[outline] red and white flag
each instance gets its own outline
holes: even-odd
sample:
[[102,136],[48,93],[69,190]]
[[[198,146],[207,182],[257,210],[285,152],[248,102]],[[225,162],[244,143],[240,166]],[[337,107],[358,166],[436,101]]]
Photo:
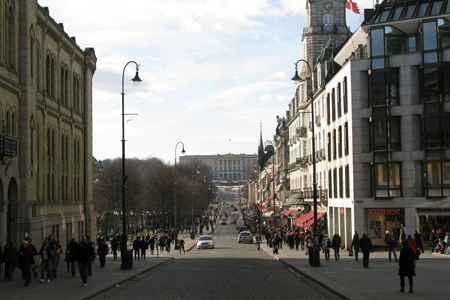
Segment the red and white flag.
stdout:
[[345,7],[350,10],[357,14],[360,14],[360,11],[359,11],[357,3],[352,2],[352,0],[348,0],[345,4]]

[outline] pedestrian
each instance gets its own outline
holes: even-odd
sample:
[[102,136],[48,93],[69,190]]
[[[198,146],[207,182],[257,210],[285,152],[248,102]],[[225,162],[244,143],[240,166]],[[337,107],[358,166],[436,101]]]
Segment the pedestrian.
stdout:
[[299,249],[300,239],[301,241],[300,235],[298,230],[296,230],[294,236],[295,248],[297,252]]
[[301,250],[304,251],[305,249],[305,236],[303,231],[301,234],[300,232],[300,240]]
[[145,238],[144,237],[143,235],[141,238],[140,245],[141,255],[141,259],[142,257],[145,261],[146,257],[146,251],[148,248],[148,244]]
[[45,269],[47,272],[47,282],[51,282],[53,275],[52,270],[53,272],[53,268],[51,264],[52,262],[52,258],[51,260],[52,255],[52,251],[47,241],[44,241],[43,244],[40,249],[39,253],[41,257],[41,278],[39,282],[44,283],[44,275]]
[[153,255],[156,241],[156,239],[154,235],[153,234],[149,240],[149,242],[151,253],[151,255]]
[[103,267],[105,266],[106,258],[106,256],[109,252],[109,246],[106,244],[104,239],[100,239],[100,244],[99,244],[97,249],[97,253],[99,257],[100,266]]
[[351,248],[353,248],[354,251],[355,261],[358,261],[358,254],[360,246],[359,239],[360,241],[357,231],[355,231],[354,234],[352,241]]
[[184,245],[185,245],[185,242],[182,237],[180,237],[179,242],[179,247],[180,253],[181,255],[181,251],[182,249],[184,253],[186,253]]
[[280,242],[277,235],[275,234],[272,240],[273,254],[279,254],[278,249]]
[[389,246],[389,240],[391,236],[388,230],[386,230],[386,234],[384,240],[385,246],[385,250],[383,251],[387,251],[387,250]]
[[166,249],[167,253],[170,253],[171,242],[172,240],[169,234],[166,239]]
[[163,253],[165,246],[165,236],[163,235],[161,235],[159,239],[160,252]]
[[134,258],[136,261],[136,257],[138,261],[140,258],[140,237],[136,237],[134,241],[133,242]]
[[72,276],[75,277],[76,275],[76,257],[77,259],[76,252],[78,243],[77,243],[75,238],[72,238],[67,246],[66,251],[66,255],[67,271],[72,273]]
[[259,253],[260,251],[261,239],[261,235],[259,232],[256,236],[257,250]]
[[119,242],[118,244],[117,237],[115,237],[111,240],[110,244],[114,260],[117,260],[117,253]]
[[370,252],[373,252],[373,246],[370,238],[368,237],[367,232],[364,232],[362,237],[359,242],[361,250],[363,253],[363,267],[365,268],[369,268],[369,258]]
[[396,247],[398,246],[396,238],[394,237],[394,233],[395,232],[391,231],[389,238],[387,242],[388,242],[389,254],[389,261],[391,261],[391,253],[393,253],[395,262],[397,262],[398,261],[396,251]]
[[[90,236],[86,236],[88,245],[90,245],[92,249],[92,253],[94,254],[94,259],[96,256],[95,243],[91,241]],[[92,264],[89,263],[87,266],[88,266],[88,276],[92,276],[93,275],[92,270]]]
[[57,276],[58,263],[59,257],[62,252],[62,248],[59,242],[54,236],[53,234],[50,234],[48,238],[48,242],[52,251],[52,258],[51,256],[52,261],[53,273],[53,278],[56,278]]
[[313,266],[314,258],[314,245],[311,239],[308,239],[307,247],[308,251],[307,253],[309,254],[307,254],[309,257],[309,263],[312,267]]
[[340,259],[339,250],[341,246],[341,236],[340,238],[339,234],[335,233],[332,239],[332,243],[334,251],[335,259],[338,260]]
[[92,248],[92,247],[88,241],[87,236],[83,237],[83,238],[81,243],[79,243],[76,251],[77,260],[79,269],[80,276],[82,280],[83,285],[87,287],[88,271],[88,267],[91,263],[95,265],[95,253]]
[[409,282],[410,289],[408,293],[413,293],[413,276],[415,276],[415,267],[414,254],[413,250],[407,240],[401,242],[403,247],[400,252],[399,264],[399,268],[398,275],[400,275],[400,280],[401,290],[398,292],[404,292],[405,281],[404,279],[407,275]]
[[329,261],[330,255],[330,250],[332,247],[332,243],[328,236],[329,235],[325,233],[322,241],[322,245],[324,250],[325,255],[325,259],[328,261]]
[[430,238],[431,246],[431,251],[433,254],[433,251],[436,246],[436,239],[437,235],[435,229],[432,229],[432,230],[429,237]]
[[22,276],[25,280],[25,287],[29,286],[29,282],[30,284],[32,279],[31,272],[31,267],[35,265],[35,262],[33,252],[28,246],[28,243],[25,239],[22,243],[22,247],[19,249],[18,254],[18,261],[19,267],[22,271]]
[[406,240],[407,238],[403,228],[401,228],[400,231],[399,238],[400,242],[402,242]]
[[5,278],[9,279],[8,280],[8,281],[12,281],[12,280],[15,270],[17,263],[17,249],[14,245],[14,242],[10,239],[6,245],[5,244],[4,251],[5,272]]
[[414,239],[419,251],[421,251],[421,253],[425,253],[424,252],[421,236],[417,231],[416,229],[414,232]]

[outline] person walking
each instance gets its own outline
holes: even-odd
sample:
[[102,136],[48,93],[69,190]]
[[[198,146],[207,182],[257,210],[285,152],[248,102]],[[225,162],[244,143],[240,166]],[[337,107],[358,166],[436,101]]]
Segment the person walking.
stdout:
[[391,236],[388,230],[386,230],[386,234],[384,240],[385,246],[385,250],[383,251],[387,251],[387,250],[389,246],[389,240]]
[[308,239],[307,247],[308,251],[307,249],[308,253],[307,251],[309,258],[309,263],[312,267],[313,266],[314,258],[314,245],[311,239]]
[[414,239],[419,251],[421,251],[421,253],[425,253],[424,252],[421,236],[417,231],[418,230],[414,230]]
[[391,253],[393,253],[395,262],[397,262],[398,261],[396,252],[396,248],[398,245],[396,238],[394,237],[394,233],[392,230],[389,236],[388,242],[389,254],[389,261],[391,261]]
[[100,266],[103,267],[105,266],[106,258],[106,256],[109,252],[109,248],[104,239],[101,239],[97,249],[97,253],[99,257]]
[[325,256],[325,258],[328,262],[330,258],[330,250],[332,247],[332,243],[329,237],[328,238],[328,234],[325,233],[323,238],[322,241],[322,245],[324,250]]
[[31,267],[35,265],[34,255],[32,249],[28,247],[28,243],[25,239],[22,243],[22,247],[19,249],[18,254],[18,261],[19,267],[22,271],[22,276],[25,280],[25,287],[29,286],[29,282],[30,284],[32,279],[31,272]]
[[117,252],[119,243],[118,242],[116,237],[115,237],[111,240],[110,244],[114,260],[117,260]]
[[437,235],[435,229],[432,229],[432,230],[429,236],[431,244],[431,251],[433,254],[434,249],[436,246],[436,241]]
[[52,273],[53,269],[52,264],[51,266],[52,261],[51,256],[52,258],[52,251],[47,241],[44,241],[43,244],[40,249],[39,254],[41,257],[41,277],[40,282],[44,284],[44,271],[47,270],[47,282],[51,282],[53,275]]
[[358,254],[360,246],[359,240],[360,242],[359,236],[356,230],[354,233],[354,235],[352,241],[351,248],[355,249],[354,250],[355,261],[358,261]]
[[181,251],[182,249],[184,253],[186,253],[184,245],[185,245],[185,242],[182,237],[180,237],[179,242],[179,250],[181,255]]
[[143,235],[140,242],[140,244],[141,258],[146,259],[146,251],[148,248],[148,244],[145,238],[144,237]]
[[413,250],[407,240],[401,242],[403,247],[400,252],[399,264],[399,268],[398,275],[400,275],[400,281],[401,289],[399,292],[403,293],[405,284],[405,276],[409,277],[408,278],[410,288],[409,293],[413,293],[413,276],[415,276],[415,269],[414,254]]
[[77,260],[79,269],[80,276],[82,280],[82,284],[87,287],[88,271],[88,266],[92,263],[94,266],[95,262],[95,252],[94,252],[92,247],[88,241],[87,236],[83,237],[83,238],[81,243],[79,243],[76,251]]
[[134,241],[133,242],[134,258],[136,261],[136,257],[138,261],[140,258],[140,237],[136,237]]
[[166,248],[166,252],[169,253],[170,253],[171,243],[172,239],[171,239],[170,235],[167,235],[166,242],[166,246],[165,244]]
[[299,251],[300,237],[299,231],[297,231],[299,230],[295,231],[294,237],[295,247],[296,251]]
[[7,244],[5,245],[4,250],[5,273],[5,278],[9,279],[8,280],[8,281],[12,281],[12,280],[15,270],[17,263],[17,249],[14,245],[13,241],[9,240]]
[[153,234],[149,240],[149,242],[151,253],[151,255],[153,255],[156,241],[156,239],[154,235]]
[[261,239],[261,235],[259,232],[256,236],[257,250],[259,253],[260,251]]
[[72,238],[67,246],[66,251],[66,262],[68,267],[68,271],[71,271],[73,277],[77,276],[76,275],[76,258],[77,260],[76,252],[78,244],[75,238]]
[[363,233],[363,237],[362,237],[359,242],[361,250],[363,253],[363,267],[365,268],[369,268],[369,258],[370,252],[373,252],[373,246],[371,240],[368,236],[367,232],[366,231]]
[[334,251],[335,259],[338,260],[340,259],[339,250],[341,246],[341,236],[340,238],[339,234],[335,233],[332,239],[332,243]]

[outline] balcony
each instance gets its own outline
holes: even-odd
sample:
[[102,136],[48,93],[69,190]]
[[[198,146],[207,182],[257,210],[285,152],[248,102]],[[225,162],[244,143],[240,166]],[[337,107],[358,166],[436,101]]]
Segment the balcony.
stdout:
[[299,136],[305,136],[307,133],[307,128],[305,126],[301,126],[303,127],[296,128],[296,135]]
[[3,162],[4,162],[6,158],[11,158],[17,156],[18,143],[18,139],[17,138],[7,134],[5,134],[0,136],[0,157],[2,157]]

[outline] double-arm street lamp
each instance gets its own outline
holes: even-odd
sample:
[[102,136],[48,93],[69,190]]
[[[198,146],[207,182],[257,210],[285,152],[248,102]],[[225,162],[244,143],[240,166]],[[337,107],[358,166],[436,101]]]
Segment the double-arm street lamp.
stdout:
[[[194,218],[194,180],[195,172],[192,176],[192,220],[191,235],[191,239],[195,239]],[[198,175],[200,172],[199,167],[198,165],[196,172]]]
[[311,100],[310,104],[311,110],[311,118],[312,140],[312,151],[313,173],[313,182],[314,216],[314,226],[313,233],[314,237],[313,244],[314,242],[313,265],[315,267],[320,267],[320,254],[319,235],[317,223],[317,193],[316,170],[315,147],[315,125],[314,121],[315,115],[314,115],[313,92],[313,84],[314,80],[312,70],[308,62],[303,59],[299,59],[295,64],[295,74],[292,79],[296,84],[300,84],[303,80],[298,74],[298,64],[301,60],[306,64],[309,70],[311,81],[311,89],[309,95]]
[[128,175],[125,175],[125,124],[124,101],[124,76],[125,70],[129,63],[134,63],[136,66],[136,74],[132,81],[136,87],[142,81],[139,77],[139,65],[134,61],[129,61],[124,67],[123,71],[122,82],[122,136],[122,219],[122,234],[121,257],[121,269],[129,269],[132,267],[128,264],[127,251],[127,242],[128,238],[127,234],[126,209],[126,203],[125,198],[126,192],[126,182],[128,178]]
[[184,148],[184,143],[182,142],[178,142],[175,147],[175,156],[174,175],[174,220],[175,240],[175,250],[179,249],[178,248],[178,236],[177,217],[177,168],[177,163],[176,165],[177,159],[177,146],[182,143],[182,149],[181,153],[183,156],[186,152]]

